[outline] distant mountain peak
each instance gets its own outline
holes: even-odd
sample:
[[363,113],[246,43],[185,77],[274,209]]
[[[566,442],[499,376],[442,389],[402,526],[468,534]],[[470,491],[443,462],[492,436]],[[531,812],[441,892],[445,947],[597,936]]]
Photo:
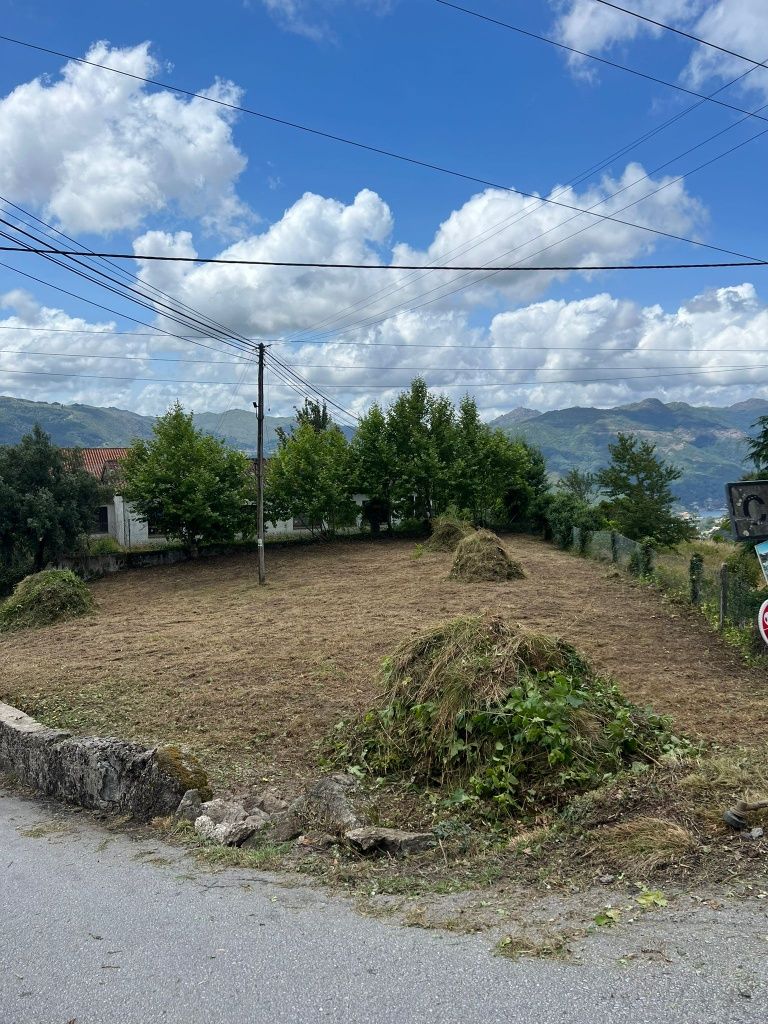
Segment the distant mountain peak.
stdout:
[[512,425],[530,420],[540,415],[541,411],[522,407],[517,407],[501,415],[490,422],[491,427],[503,429]]

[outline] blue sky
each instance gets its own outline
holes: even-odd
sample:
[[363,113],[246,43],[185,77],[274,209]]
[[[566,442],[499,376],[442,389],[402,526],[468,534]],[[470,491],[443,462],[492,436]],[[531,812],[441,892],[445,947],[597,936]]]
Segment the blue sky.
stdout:
[[[0,195],[96,249],[346,262],[513,261],[568,263],[708,261],[720,259],[716,252],[585,216],[564,225],[572,213],[215,107],[11,44],[0,42]],[[197,3],[57,3],[28,0],[7,5],[3,33],[197,91],[208,91],[265,112],[544,196],[696,102],[691,96],[584,60],[427,0],[228,0],[215,8]],[[607,405],[653,397],[722,404],[768,393],[762,356],[768,323],[766,269],[497,276],[449,296],[448,278],[435,273],[223,269],[132,263],[143,279],[247,337],[284,341],[273,350],[355,413],[375,399],[388,401],[419,367],[431,384],[458,398],[466,387],[489,417],[514,406]],[[159,334],[138,339],[117,333],[179,330],[157,310],[141,310],[31,255],[8,255],[3,262],[84,296],[77,300],[0,266],[0,393],[40,400],[93,402],[158,413],[177,397],[198,411],[248,406],[254,389],[252,367],[224,365],[243,357],[214,341],[215,353]],[[557,197],[571,205],[608,210],[621,218],[765,259],[765,136],[693,174],[694,167],[768,127],[768,123],[707,103]],[[590,0],[533,3],[467,0],[474,9],[708,94],[750,66],[646,25]],[[768,8],[760,0],[633,0],[633,8],[762,60],[754,41],[767,36]],[[720,95],[748,111],[768,102],[768,72],[758,69]],[[287,412],[297,397],[272,379],[271,411]],[[621,206],[662,186],[662,190],[620,213]],[[111,307],[113,314],[87,304],[86,297]],[[722,129],[720,138],[682,156]],[[109,375],[152,380],[104,380]]]

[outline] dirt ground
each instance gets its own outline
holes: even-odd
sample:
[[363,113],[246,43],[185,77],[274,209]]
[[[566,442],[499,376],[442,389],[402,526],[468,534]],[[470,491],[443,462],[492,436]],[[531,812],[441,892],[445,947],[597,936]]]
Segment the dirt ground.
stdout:
[[112,576],[92,585],[98,611],[85,619],[0,638],[0,698],[48,722],[77,730],[183,744],[196,751],[215,779],[233,784],[260,779],[286,783],[313,774],[318,742],[339,719],[367,707],[378,693],[377,666],[398,641],[445,618],[486,609],[502,613],[530,628],[560,634],[586,653],[600,669],[616,678],[628,698],[673,716],[681,732],[724,744],[760,742],[768,735],[768,680],[762,671],[751,669],[693,613],[670,604],[650,588],[612,577],[604,565],[575,557],[536,540],[517,536],[505,540],[511,555],[522,562],[528,578],[498,585],[449,581],[450,554],[426,554],[415,559],[413,542],[345,543],[268,550],[268,586],[258,588],[254,557],[221,558]]

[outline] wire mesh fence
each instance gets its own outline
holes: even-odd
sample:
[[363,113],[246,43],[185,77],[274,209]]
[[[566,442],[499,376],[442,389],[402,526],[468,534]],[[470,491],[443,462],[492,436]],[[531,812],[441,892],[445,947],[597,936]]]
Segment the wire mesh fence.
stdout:
[[643,551],[643,545],[622,535],[615,531],[587,531],[574,526],[572,533],[572,548],[579,553],[603,562],[616,564],[626,568],[631,568],[641,556]]

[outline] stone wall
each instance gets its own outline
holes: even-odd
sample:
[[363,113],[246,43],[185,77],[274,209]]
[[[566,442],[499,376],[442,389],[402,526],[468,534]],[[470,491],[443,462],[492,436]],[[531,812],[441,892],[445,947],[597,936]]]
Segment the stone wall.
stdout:
[[173,747],[146,748],[140,745],[113,738],[89,737],[73,737],[66,731],[48,728],[11,706],[0,703],[0,770],[41,794],[88,808],[132,816],[142,821],[174,813],[186,790],[195,789],[210,795],[207,778],[197,761]]

